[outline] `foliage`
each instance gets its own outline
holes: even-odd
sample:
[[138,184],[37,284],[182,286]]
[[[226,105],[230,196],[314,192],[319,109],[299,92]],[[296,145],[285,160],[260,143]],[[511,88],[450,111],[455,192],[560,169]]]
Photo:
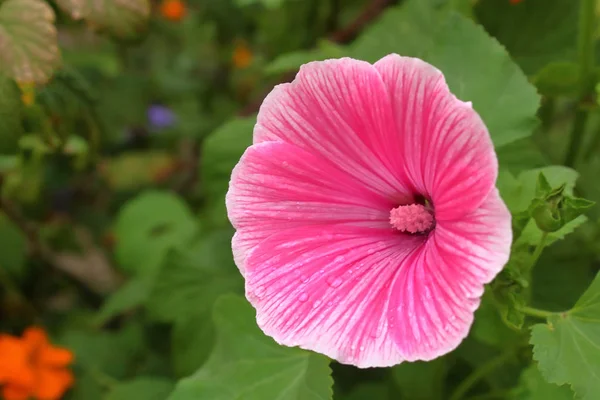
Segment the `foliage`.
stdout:
[[[600,18],[592,0],[223,0],[177,0],[177,18],[165,14],[163,0],[0,0],[0,333],[18,334],[31,325],[46,326],[54,342],[75,352],[75,383],[65,400],[115,400],[139,398],[154,400],[291,400],[435,399],[491,398],[529,400],[600,399],[600,222],[598,178],[600,171],[600,73],[596,64]],[[454,352],[427,362],[404,363],[387,369],[363,370],[333,362],[319,354],[278,345],[258,329],[253,309],[244,298],[244,280],[234,263],[231,248],[232,229],[224,209],[231,171],[251,142],[261,100],[277,83],[289,81],[304,62],[351,56],[373,62],[390,53],[422,58],[442,71],[452,91],[478,111],[489,130],[499,158],[498,188],[514,219],[511,259],[496,279],[487,286],[468,337]]]

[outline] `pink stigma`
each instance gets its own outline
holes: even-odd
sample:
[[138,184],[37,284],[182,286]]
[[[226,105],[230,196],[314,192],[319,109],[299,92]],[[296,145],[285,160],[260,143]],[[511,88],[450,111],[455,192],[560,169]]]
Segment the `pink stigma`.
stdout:
[[390,222],[392,227],[400,231],[412,233],[422,233],[427,231],[432,227],[434,220],[432,213],[424,206],[420,204],[413,204],[409,205],[398,206],[390,211]]

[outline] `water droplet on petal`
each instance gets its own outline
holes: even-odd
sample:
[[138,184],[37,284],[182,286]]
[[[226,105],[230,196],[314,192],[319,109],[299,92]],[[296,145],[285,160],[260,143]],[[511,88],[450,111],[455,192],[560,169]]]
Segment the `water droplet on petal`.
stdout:
[[320,300],[316,300],[313,304],[313,308],[315,308],[319,307],[322,303]]
[[300,278],[302,283],[307,283],[309,281],[309,277],[306,275],[301,275],[301,277]]
[[308,295],[304,292],[300,294],[299,299],[300,302],[306,302],[308,299]]
[[339,263],[344,261],[345,257],[341,255],[335,257],[334,262]]
[[367,254],[371,255],[372,254],[376,251],[374,250],[376,249],[370,248],[367,250]]
[[343,283],[341,278],[331,276],[327,278],[327,284],[333,288],[338,288]]

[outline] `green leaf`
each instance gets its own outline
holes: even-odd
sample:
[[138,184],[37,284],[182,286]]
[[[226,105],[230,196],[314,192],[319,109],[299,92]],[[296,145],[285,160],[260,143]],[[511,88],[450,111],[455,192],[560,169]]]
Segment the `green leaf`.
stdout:
[[256,121],[255,117],[240,118],[229,121],[220,127],[207,138],[203,146],[201,162],[201,170],[204,187],[207,197],[221,201],[228,188],[232,170],[239,160],[244,152],[252,143],[252,138],[253,128]]
[[191,377],[179,382],[169,400],[232,400],[236,399],[253,400],[273,400],[284,399],[307,400],[332,400],[332,382],[329,360],[324,356],[295,348],[280,347],[270,338],[264,335],[256,325],[254,310],[245,299],[230,294],[218,300],[213,311],[217,332],[217,344],[208,362]]
[[559,386],[546,382],[539,371],[536,365],[532,365],[524,370],[520,378],[519,386],[515,389],[511,399],[518,400],[573,400],[574,396],[573,392],[567,386]]
[[548,161],[546,160],[544,155],[536,145],[531,138],[525,138],[503,146],[497,150],[497,152],[500,168],[509,170],[512,174],[518,174],[523,171],[531,169],[538,168],[548,165]]
[[213,348],[216,334],[213,322],[209,312],[185,318],[178,318],[175,322],[172,333],[172,346],[174,370],[177,376],[182,377],[189,376],[202,366],[209,356]]
[[17,149],[18,138],[22,135],[24,131],[22,123],[22,109],[21,94],[18,87],[14,81],[0,74],[0,154],[7,154],[16,153]]
[[53,9],[43,0],[6,0],[0,4],[0,72],[22,83],[45,83],[60,64],[60,55],[58,45],[56,28],[54,24],[55,16]]
[[446,360],[443,358],[438,358],[428,362],[416,361],[418,362],[406,362],[396,366],[391,369],[392,377],[394,381],[401,393],[403,398],[414,400],[430,400],[443,399],[445,391],[445,381],[447,370]]
[[[577,228],[583,224],[588,220],[586,216],[582,215],[567,223],[556,231],[547,234],[547,238],[545,242],[545,246],[548,246],[557,241],[562,239],[567,235],[573,232]],[[519,244],[527,244],[533,246],[535,246],[540,243],[543,233],[537,226],[533,220],[530,220],[523,230],[516,243]]]
[[158,275],[148,301],[146,305],[153,317],[162,321],[173,321],[179,318],[185,318],[200,312],[209,311],[216,299],[225,293],[238,291],[242,293],[243,283],[239,271],[226,268],[216,265],[205,265],[201,258],[203,254],[192,251],[185,252],[173,250],[167,255]]
[[511,55],[527,74],[534,74],[548,64],[554,61],[567,61],[574,60],[576,56],[576,40],[578,21],[578,1],[550,0],[525,0],[515,6],[508,1],[479,1],[475,8],[475,13],[478,19],[490,34],[498,39],[508,50]]
[[27,244],[26,238],[19,228],[12,223],[4,214],[0,213],[0,269],[4,270],[13,277],[17,278],[21,278],[25,275]]
[[126,39],[133,38],[137,36],[146,29],[146,25],[150,14],[150,4],[149,0],[57,0],[57,4],[75,20],[84,19],[91,25],[96,28],[107,31],[111,34],[117,37]]
[[472,21],[456,13],[436,11],[429,1],[417,0],[408,0],[404,5],[390,9],[375,23],[366,30],[353,44],[351,53],[353,57],[373,62],[390,53],[397,53],[406,56],[418,57],[434,65],[443,72],[452,92],[463,101],[471,101],[486,124],[496,147],[500,147],[514,141],[531,135],[533,129],[537,124],[536,114],[540,101],[539,95],[503,47],[487,35],[483,29]]
[[112,388],[111,389],[105,398],[105,400],[130,400],[134,399],[155,400],[166,400],[173,389],[174,385],[172,381],[163,378],[151,377],[138,377],[134,380],[120,383]]
[[137,278],[133,278],[127,282],[115,292],[108,297],[103,304],[95,320],[95,325],[103,325],[115,316],[143,305],[149,295],[150,287],[148,280]]
[[317,48],[309,50],[301,50],[283,54],[279,56],[265,67],[265,72],[268,74],[277,74],[297,69],[302,65],[309,62],[325,60],[331,58],[338,58],[344,55],[344,50],[339,46],[331,42],[323,41]]
[[498,308],[494,302],[493,295],[490,291],[486,290],[482,298],[480,307],[475,311],[475,317],[472,329],[472,334],[474,338],[483,343],[501,348],[506,348],[518,339],[518,333],[507,327],[500,315]]
[[157,271],[169,249],[186,245],[197,232],[198,225],[194,216],[182,199],[171,193],[158,191],[147,191],[127,202],[121,209],[117,217],[115,231],[117,242],[115,253],[120,266],[127,271],[137,274],[152,277]]
[[577,179],[579,175],[574,169],[562,166],[548,166],[546,167],[533,169],[521,172],[516,178],[506,171],[501,171],[498,178],[498,185],[501,195],[512,213],[527,210],[532,201],[536,196],[535,190],[539,174],[543,173],[551,187],[557,187],[565,183],[565,193],[571,195]]
[[548,318],[547,324],[537,324],[532,327],[531,343],[533,347],[533,357],[538,363],[543,376],[550,382],[558,385],[569,384],[582,400],[600,399],[600,275],[599,273],[590,286],[571,310],[563,313],[558,313]]
[[139,358],[147,351],[144,346],[143,332],[139,324],[131,323],[120,330],[113,332],[100,332],[80,329],[67,331],[58,343],[74,352],[76,365],[81,367],[93,373],[97,371],[117,379],[125,377],[131,368],[139,362]]

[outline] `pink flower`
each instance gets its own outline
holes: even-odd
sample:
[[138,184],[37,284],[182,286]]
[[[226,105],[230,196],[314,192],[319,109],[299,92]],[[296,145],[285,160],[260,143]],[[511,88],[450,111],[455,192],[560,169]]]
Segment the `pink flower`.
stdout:
[[390,55],[373,64],[348,58],[304,64],[293,83],[278,85],[263,102],[254,131],[254,142],[234,169],[227,198],[228,217],[237,230],[232,242],[235,260],[246,280],[246,297],[257,310],[257,321],[262,330],[281,344],[314,350],[339,361],[361,367],[381,367],[414,360],[431,360],[456,348],[468,333],[486,283],[491,281],[508,260],[511,241],[511,217],[496,189],[497,161],[488,131],[470,103],[464,103],[451,94],[440,71],[419,59]]

